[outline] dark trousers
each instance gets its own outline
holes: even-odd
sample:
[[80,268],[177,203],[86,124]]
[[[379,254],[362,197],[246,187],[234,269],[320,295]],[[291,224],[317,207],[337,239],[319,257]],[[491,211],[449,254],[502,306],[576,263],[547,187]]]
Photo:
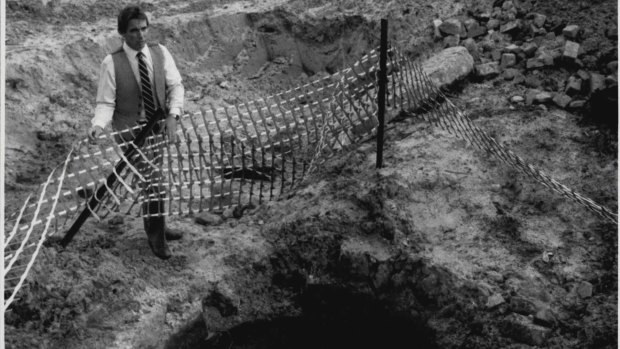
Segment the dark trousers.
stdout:
[[[159,126],[155,125],[156,129],[151,131],[143,145],[138,148],[139,152],[134,152],[134,155],[129,159],[130,165],[136,168],[137,170],[146,180],[140,184],[143,197],[142,212],[148,219],[152,215],[161,216],[165,211],[165,192],[164,179],[161,169],[163,164],[164,146],[165,139],[162,133],[158,132]],[[123,153],[132,146],[128,142],[133,141],[139,130],[135,131],[129,131],[127,130],[115,135],[115,141],[119,144]]]

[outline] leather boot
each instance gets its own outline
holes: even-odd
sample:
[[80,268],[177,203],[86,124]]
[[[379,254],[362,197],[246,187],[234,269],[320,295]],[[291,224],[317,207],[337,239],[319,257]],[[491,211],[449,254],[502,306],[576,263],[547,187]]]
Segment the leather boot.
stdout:
[[146,231],[149,246],[156,257],[165,260],[170,258],[172,254],[167,244],[165,234],[165,230],[163,217],[151,217],[149,218],[144,218],[145,231]]
[[[156,256],[164,260],[169,259],[172,255],[166,241],[165,230],[165,220],[163,216],[152,216],[150,217],[144,217],[144,227],[147,235],[149,247]],[[160,213],[160,203],[155,201],[155,202],[144,203],[145,213],[156,214]]]

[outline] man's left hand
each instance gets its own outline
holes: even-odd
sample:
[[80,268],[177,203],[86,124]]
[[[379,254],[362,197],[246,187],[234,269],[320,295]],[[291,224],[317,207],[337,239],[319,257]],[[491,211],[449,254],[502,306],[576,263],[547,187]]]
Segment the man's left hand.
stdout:
[[168,138],[170,142],[176,142],[177,140],[176,134],[177,124],[177,115],[173,114],[169,114],[166,119],[165,122],[165,131]]

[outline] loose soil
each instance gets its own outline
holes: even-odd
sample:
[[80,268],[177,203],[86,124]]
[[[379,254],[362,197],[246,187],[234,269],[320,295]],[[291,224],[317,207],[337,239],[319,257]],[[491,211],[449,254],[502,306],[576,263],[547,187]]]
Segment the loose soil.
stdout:
[[[169,217],[170,224],[187,232],[183,240],[171,243],[174,258],[162,262],[150,253],[140,219],[124,216],[119,223],[88,221],[68,248],[44,247],[20,295],[5,315],[6,346],[10,348],[339,348],[343,347],[508,348],[613,348],[617,342],[617,226],[515,171],[491,155],[417,119],[411,117],[388,125],[383,169],[375,170],[375,149],[372,140],[330,159],[291,193],[247,211],[238,220],[225,214],[223,224],[198,226],[191,217]],[[142,3],[151,16],[151,38],[166,45],[175,57],[186,87],[186,110],[190,113],[210,104],[225,105],[269,95],[338,70],[378,45],[378,18],[389,16],[391,41],[413,58],[424,59],[443,49],[443,42],[433,40],[432,19],[464,18],[503,5],[496,1],[326,1],[317,0],[223,1],[156,1]],[[83,138],[93,115],[99,63],[119,43],[115,15],[128,1],[7,1],[5,213],[16,212],[26,198],[64,158],[74,141]],[[528,87],[500,76],[489,80],[467,80],[449,90],[449,98],[483,129],[520,156],[578,192],[616,211],[617,205],[617,118],[599,117],[595,106],[572,112],[552,106],[512,104],[510,97],[525,94]],[[583,69],[609,75],[608,62],[617,61],[617,37],[609,39],[606,31],[617,24],[617,3],[610,0],[590,1],[526,1],[529,11],[545,14],[551,22],[577,24],[585,31]],[[573,68],[557,67],[526,72],[540,81],[542,88],[558,85],[577,70]]]

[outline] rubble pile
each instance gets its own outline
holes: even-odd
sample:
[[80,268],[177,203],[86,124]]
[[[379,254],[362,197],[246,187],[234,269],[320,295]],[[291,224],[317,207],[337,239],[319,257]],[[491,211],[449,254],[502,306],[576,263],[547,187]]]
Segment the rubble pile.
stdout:
[[[477,80],[503,79],[514,86],[515,93],[507,97],[512,104],[536,105],[545,110],[551,105],[568,110],[588,114],[595,120],[615,125],[617,121],[617,66],[617,49],[603,49],[591,39],[592,31],[554,16],[549,17],[540,13],[532,12],[532,6],[529,2],[508,0],[497,4],[492,10],[478,9],[469,10],[466,15],[443,19],[434,19],[433,24],[435,42],[443,41],[444,47],[465,46],[474,59],[475,64],[474,75]],[[604,36],[613,43],[617,41],[617,27],[608,27]]]

